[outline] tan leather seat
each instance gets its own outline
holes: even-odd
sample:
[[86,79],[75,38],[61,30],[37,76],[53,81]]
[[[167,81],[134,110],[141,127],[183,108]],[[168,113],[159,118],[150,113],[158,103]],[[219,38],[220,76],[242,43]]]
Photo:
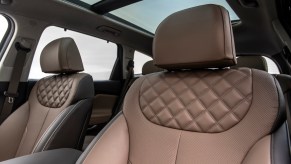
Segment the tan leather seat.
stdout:
[[136,80],[129,90],[125,98],[122,112],[111,121],[106,127],[93,141],[77,162],[87,164],[95,163],[118,164],[168,164],[172,163],[181,164],[189,163],[193,164],[259,164],[290,163],[284,114],[284,99],[280,88],[275,78],[264,71],[246,68],[236,69],[228,69],[228,67],[236,64],[236,58],[231,24],[228,13],[224,8],[214,5],[206,5],[184,10],[173,14],[165,19],[157,29],[153,44],[154,61],[156,65],[170,71],[146,75]]
[[232,68],[236,68],[245,67],[252,68],[265,71],[268,72],[268,68],[266,59],[262,56],[239,56],[237,59],[237,63],[236,65],[231,67]]
[[92,99],[94,94],[93,81],[91,76],[87,74],[78,72],[83,71],[83,64],[77,47],[73,39],[69,38],[62,38],[51,42],[44,49],[41,55],[41,67],[43,72],[57,74],[40,79],[31,91],[28,101],[7,118],[0,127],[0,161],[45,150],[59,148],[81,148],[92,105]]
[[151,61],[148,61],[143,65],[142,70],[142,75],[146,75],[148,74],[160,72],[165,70],[163,69],[158,67],[154,65],[154,64],[153,60],[149,60]]

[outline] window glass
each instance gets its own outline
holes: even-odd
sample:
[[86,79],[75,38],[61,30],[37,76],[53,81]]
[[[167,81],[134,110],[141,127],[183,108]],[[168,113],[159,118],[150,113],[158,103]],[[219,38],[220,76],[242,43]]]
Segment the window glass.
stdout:
[[239,20],[239,18],[229,5],[226,0],[170,0],[172,1],[166,0],[143,0],[110,12],[111,14],[142,28],[152,33],[154,33],[157,27],[163,19],[175,12],[188,8],[208,4],[215,4],[220,5],[224,7],[229,11],[231,20]]
[[273,60],[269,58],[264,56],[264,57],[266,60],[268,69],[268,73],[273,74],[280,74],[280,72],[277,65]]
[[0,13],[0,42],[2,42],[3,38],[5,35],[8,29],[8,22],[6,18],[2,15]]
[[68,30],[66,31],[62,28],[51,26],[44,30],[37,47],[32,64],[29,79],[39,79],[48,75],[42,72],[40,66],[40,56],[41,52],[46,45],[52,41],[59,38],[64,37],[70,37],[74,39],[79,49],[82,59],[84,67],[86,73],[91,74],[94,80],[109,80],[114,65],[117,57],[117,46],[115,43],[111,43],[101,39],[80,33]]
[[134,56],[134,73],[137,74],[142,74],[142,68],[145,63],[150,60],[152,60],[152,58],[144,54],[137,51],[135,51]]
[[101,1],[102,0],[81,0],[81,1],[86,3],[90,5],[92,5]]

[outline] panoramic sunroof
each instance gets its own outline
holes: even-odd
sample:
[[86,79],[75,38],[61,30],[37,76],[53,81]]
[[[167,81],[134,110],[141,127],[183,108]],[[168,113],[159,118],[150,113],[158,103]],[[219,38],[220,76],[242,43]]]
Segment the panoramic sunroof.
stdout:
[[81,0],[81,1],[86,3],[90,5],[92,5],[101,1],[102,0]]
[[[157,27],[161,21],[171,14],[178,11],[188,8],[201,5],[210,4],[215,4],[223,6],[229,11],[231,20],[239,20],[239,18],[231,8],[225,0],[170,0],[172,1],[166,0],[144,0],[139,2],[120,8],[110,12],[112,14],[143,29],[152,33],[154,33]],[[83,0],[88,1],[90,0]]]

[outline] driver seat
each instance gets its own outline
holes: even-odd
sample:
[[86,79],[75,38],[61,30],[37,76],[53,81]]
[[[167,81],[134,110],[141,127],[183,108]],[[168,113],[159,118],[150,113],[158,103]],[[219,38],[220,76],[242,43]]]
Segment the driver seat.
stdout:
[[189,163],[202,164],[290,164],[290,159],[288,145],[288,138],[284,116],[285,104],[280,86],[274,77],[263,71],[246,68],[230,69],[229,67],[237,64],[231,22],[227,10],[220,6],[214,5],[205,5],[198,7],[190,8],[173,14],[166,18],[157,28],[153,44],[153,55],[155,65],[168,71],[146,75],[136,80],[129,90],[125,98],[122,112],[117,115],[93,141],[79,159],[77,163],[90,164],[96,163],[117,164],[185,164]]

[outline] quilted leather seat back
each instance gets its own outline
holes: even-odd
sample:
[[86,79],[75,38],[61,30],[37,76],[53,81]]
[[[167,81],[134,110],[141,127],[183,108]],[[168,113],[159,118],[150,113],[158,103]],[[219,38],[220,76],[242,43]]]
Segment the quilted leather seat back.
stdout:
[[245,116],[249,109],[252,101],[252,78],[251,71],[246,69],[247,70],[219,70],[176,72],[162,73],[153,77],[146,77],[140,89],[140,103],[142,112],[148,120],[158,125],[171,128],[195,132],[212,133],[222,132],[229,129],[238,123]]
[[52,108],[58,108],[62,106],[67,100],[70,93],[73,81],[73,77],[66,75],[56,75],[58,76],[53,76],[46,78],[41,79],[38,83],[37,90],[37,96],[39,103],[43,105],[44,106]]

